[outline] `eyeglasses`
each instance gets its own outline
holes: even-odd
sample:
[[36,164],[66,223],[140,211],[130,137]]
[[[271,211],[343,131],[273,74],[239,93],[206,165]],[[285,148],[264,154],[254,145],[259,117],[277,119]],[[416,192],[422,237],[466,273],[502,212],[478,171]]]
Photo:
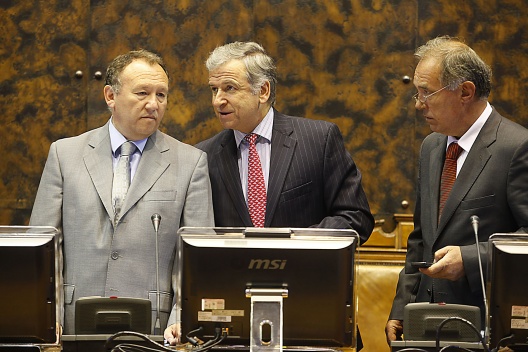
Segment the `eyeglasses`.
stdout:
[[434,95],[448,87],[448,84],[440,89],[422,97],[420,97],[419,93],[416,93],[413,97],[416,103],[417,102],[421,102],[419,103],[424,104],[426,103],[428,98]]

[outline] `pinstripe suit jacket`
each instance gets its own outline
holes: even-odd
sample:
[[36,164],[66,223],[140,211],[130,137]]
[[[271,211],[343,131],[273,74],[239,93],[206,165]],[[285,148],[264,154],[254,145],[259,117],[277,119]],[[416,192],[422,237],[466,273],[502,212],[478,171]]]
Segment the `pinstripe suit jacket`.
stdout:
[[[172,310],[176,283],[175,253],[177,240],[176,231],[181,226],[213,226],[211,192],[205,153],[157,131],[147,141],[134,178],[127,194],[119,222],[114,229],[111,196],[113,174],[110,138],[107,125],[72,138],[62,139],[52,144],[38,190],[30,221],[30,225],[49,225],[60,229],[63,235],[65,306],[64,334],[74,334],[74,303],[79,297],[94,296],[119,296],[151,299],[154,319],[156,310],[156,282],[155,239],[151,216],[155,213],[162,215],[159,230],[159,262],[161,323],[163,329]],[[171,324],[176,318],[173,313],[170,318]]]
[[[373,228],[374,221],[361,182],[361,175],[350,155],[345,148],[341,134],[335,124],[303,118],[287,116],[274,111],[270,167],[265,224],[266,227],[311,227],[355,229],[359,234],[362,242],[367,240]],[[215,136],[196,145],[208,153],[209,171],[213,195],[213,204],[216,226],[234,226],[253,227],[243,194],[238,167],[238,150],[232,130],[224,130]]]
[[[481,257],[484,271],[487,267],[487,240],[494,233],[516,232],[519,228],[528,226],[528,130],[521,126],[503,117],[494,109],[482,128],[469,153],[458,176],[444,208],[440,222],[438,222],[438,205],[441,174],[445,156],[447,137],[438,133],[433,133],[426,137],[421,147],[417,198],[414,219],[414,229],[409,236],[405,268],[401,271],[390,319],[403,320],[403,309],[406,304],[412,302],[443,302],[479,306],[484,317],[484,308],[474,231],[470,219],[473,214],[480,218],[479,235]],[[449,245],[460,246],[466,275],[457,281],[434,279],[421,273],[410,265],[411,261],[432,261],[435,251]]]

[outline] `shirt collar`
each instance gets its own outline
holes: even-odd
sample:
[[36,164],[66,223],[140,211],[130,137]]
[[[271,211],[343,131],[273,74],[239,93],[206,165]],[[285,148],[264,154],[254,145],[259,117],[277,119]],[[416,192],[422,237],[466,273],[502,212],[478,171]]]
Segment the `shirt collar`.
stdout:
[[[271,142],[273,125],[274,111],[271,107],[262,121],[257,126],[252,132],[260,136],[266,140],[266,141]],[[247,134],[234,129],[234,134],[237,147],[240,147],[241,142]]]
[[[125,142],[128,140],[117,130],[113,124],[113,121],[111,117],[109,125],[109,131],[111,143],[112,152],[114,156],[118,156],[116,154],[117,149]],[[137,141],[132,141],[136,146],[138,150],[142,153],[145,147],[148,138],[147,138]]]
[[[483,126],[491,114],[492,112],[492,108],[488,101],[486,107],[482,113],[479,117],[462,137],[458,140],[458,144],[465,150],[463,151],[469,152]],[[448,147],[451,142],[457,142],[456,138],[452,136],[448,136],[447,145]]]

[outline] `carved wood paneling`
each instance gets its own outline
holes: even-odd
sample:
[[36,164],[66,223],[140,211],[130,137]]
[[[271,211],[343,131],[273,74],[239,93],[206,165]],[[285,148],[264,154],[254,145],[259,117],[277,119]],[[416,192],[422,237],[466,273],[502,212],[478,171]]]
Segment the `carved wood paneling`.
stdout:
[[[204,61],[214,47],[233,40],[254,40],[260,42],[277,61],[279,76],[277,108],[285,113],[335,122],[341,129],[346,145],[362,172],[365,190],[376,218],[391,218],[394,213],[412,213],[417,169],[417,155],[421,141],[431,130],[416,112],[410,98],[415,90],[412,83],[404,83],[404,76],[412,77],[415,62],[412,56],[415,47],[440,34],[459,35],[490,63],[494,71],[494,90],[490,99],[498,110],[518,122],[528,125],[524,112],[528,104],[525,94],[528,58],[527,10],[523,0],[420,1],[414,0],[338,1],[314,0],[232,0],[228,1],[166,0],[143,1],[92,0],[8,1],[0,3],[0,74],[1,104],[5,115],[0,133],[4,154],[0,161],[0,221],[4,224],[23,224],[27,221],[50,143],[58,138],[76,135],[104,123],[110,117],[102,96],[103,81],[93,78],[96,72],[104,72],[109,61],[118,54],[132,49],[145,48],[162,54],[171,72],[169,108],[161,128],[178,139],[193,144],[218,132],[221,128],[212,111]],[[76,78],[75,71],[82,71],[83,77]]]

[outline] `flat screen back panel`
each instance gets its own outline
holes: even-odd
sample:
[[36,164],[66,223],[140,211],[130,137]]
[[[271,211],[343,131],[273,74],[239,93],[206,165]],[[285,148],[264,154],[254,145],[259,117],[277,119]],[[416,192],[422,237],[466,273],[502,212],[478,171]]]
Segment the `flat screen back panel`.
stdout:
[[519,349],[521,344],[528,350],[528,235],[495,234],[489,238],[489,262],[487,290],[489,306],[489,323],[490,347],[495,348],[500,342],[502,346],[516,345]]
[[181,275],[182,327],[183,335],[199,327],[203,327],[205,336],[213,336],[215,325],[229,328],[228,344],[249,344],[251,301],[245,294],[247,288],[286,288],[289,296],[283,300],[283,334],[284,346],[351,346],[355,341],[355,306],[354,287],[355,269],[354,262],[357,239],[354,231],[337,233],[305,231],[298,229],[289,237],[249,237],[238,231],[230,232],[224,229],[216,229],[217,233],[213,235],[188,234],[184,232],[181,236]]
[[18,227],[0,226],[0,343],[55,343],[57,339],[62,290],[60,284],[57,255],[58,250],[56,237],[58,233],[54,228],[44,227]]

